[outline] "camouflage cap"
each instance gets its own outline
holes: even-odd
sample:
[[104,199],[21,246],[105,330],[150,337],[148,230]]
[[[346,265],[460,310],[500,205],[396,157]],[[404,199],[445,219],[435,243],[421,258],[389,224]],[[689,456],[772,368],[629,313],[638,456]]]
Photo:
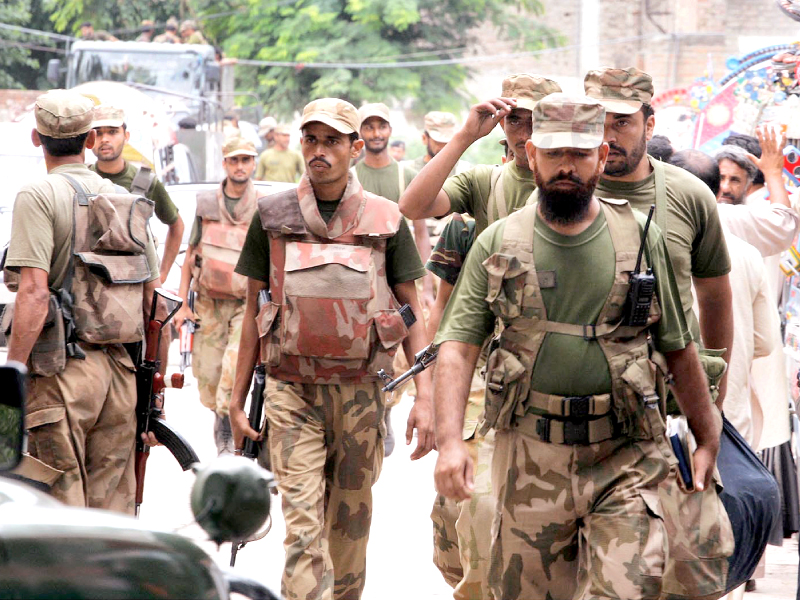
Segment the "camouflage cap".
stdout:
[[354,106],[348,102],[337,98],[324,98],[312,101],[304,107],[300,128],[311,122],[320,122],[327,125],[344,134],[358,133],[360,122],[358,113]]
[[179,30],[181,33],[189,29],[196,30],[197,30],[197,26],[194,20],[188,19],[182,22],[180,26],[180,30]]
[[388,106],[382,103],[370,103],[362,106],[358,109],[359,127],[370,117],[378,117],[391,124]]
[[237,156],[257,156],[258,154],[253,143],[247,139],[237,136],[226,139],[223,148],[223,158],[227,158]]
[[518,108],[533,110],[539,100],[550,94],[562,92],[562,90],[559,84],[552,80],[539,76],[522,73],[510,76],[503,80],[501,96],[516,99]]
[[173,17],[169,17],[166,22],[165,29],[170,30],[177,30],[178,28],[178,22],[177,18]]
[[440,143],[448,143],[453,137],[457,128],[456,118],[452,113],[446,112],[433,111],[426,114],[424,118],[424,128],[430,138],[434,141]]
[[584,82],[585,94],[601,102],[609,113],[632,114],[640,110],[643,104],[649,104],[654,94],[654,88],[651,76],[632,66],[626,69],[606,68],[589,71],[585,77]]
[[48,137],[60,139],[76,137],[91,130],[94,111],[94,103],[88,97],[73,91],[60,89],[56,89],[39,96],[36,101],[34,111],[37,132]]
[[549,95],[538,102],[533,112],[533,129],[531,140],[536,147],[544,149],[569,148],[591,149],[599,146],[603,143],[604,135],[605,109],[599,101],[585,96],[558,93]]
[[277,122],[272,116],[268,116],[261,119],[259,123],[259,128],[258,133],[259,137],[263,137],[273,130],[277,127]]
[[140,28],[144,31],[153,31],[155,28],[154,20],[146,19],[141,21]]
[[92,128],[105,127],[121,127],[125,122],[125,114],[122,109],[109,105],[100,105],[95,107]]

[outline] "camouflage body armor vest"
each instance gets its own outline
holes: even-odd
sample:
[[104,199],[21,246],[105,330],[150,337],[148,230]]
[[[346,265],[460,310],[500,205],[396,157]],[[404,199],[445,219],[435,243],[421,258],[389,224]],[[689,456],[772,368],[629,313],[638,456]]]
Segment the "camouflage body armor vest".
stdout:
[[326,224],[320,214],[310,182],[304,175],[297,189],[260,198],[258,206],[262,226],[269,237],[270,251],[269,287],[272,300],[260,308],[257,320],[261,342],[261,356],[270,376],[285,381],[319,384],[376,381],[379,368],[391,373],[393,357],[408,331],[398,310],[399,304],[386,280],[386,241],[397,233],[402,217],[396,203],[364,191],[351,170],[347,189],[332,219]]
[[237,204],[232,217],[227,210],[223,190],[224,182],[217,189],[198,193],[196,213],[202,220],[202,233],[197,252],[193,282],[197,291],[203,295],[216,299],[244,299],[246,295],[247,283],[246,277],[234,272],[257,204],[257,192],[253,183],[249,182],[246,191]]
[[144,329],[142,303],[144,282],[151,276],[145,252],[148,239],[148,222],[153,213],[154,203],[144,197],[125,193],[87,194],[75,179],[64,174],[76,191],[73,203],[74,207],[72,263],[62,287],[67,290],[72,289],[74,322],[78,339],[95,344],[127,343],[141,341]]
[[[649,360],[647,328],[660,319],[660,309],[654,296],[646,327],[623,327],[622,321],[631,273],[634,269],[641,237],[640,228],[627,201],[600,199],[615,252],[615,279],[596,323],[580,325],[548,321],[533,255],[533,245],[536,204],[528,205],[507,220],[500,250],[483,261],[488,273],[488,293],[486,299],[497,318],[497,336],[487,362],[486,412],[481,432],[485,433],[492,428],[499,430],[515,427],[541,441],[566,444],[592,444],[623,434],[638,438],[649,438],[654,434],[650,415],[645,414],[642,398],[655,396],[655,365]],[[541,393],[531,388],[531,378],[538,354],[547,333],[570,335],[597,341],[607,360],[612,383],[611,394],[575,397],[564,397]]]

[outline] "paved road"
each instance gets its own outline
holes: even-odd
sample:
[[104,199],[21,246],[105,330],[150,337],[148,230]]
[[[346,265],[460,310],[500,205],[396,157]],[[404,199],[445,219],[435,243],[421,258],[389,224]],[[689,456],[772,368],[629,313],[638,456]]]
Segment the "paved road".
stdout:
[[[429,515],[434,494],[432,476],[435,454],[413,463],[409,459],[411,449],[400,443],[393,455],[385,461],[382,474],[374,489],[375,510],[368,556],[368,574],[364,600],[406,600],[410,598],[444,599],[453,597],[451,591],[432,564],[431,529]],[[205,533],[193,524],[188,498],[194,475],[182,471],[164,448],[154,448],[148,464],[148,478],[141,518],[146,522],[172,530],[179,524],[189,524],[180,531],[196,540],[223,566],[228,566],[231,544],[223,544],[219,549],[205,538]],[[191,371],[187,371],[189,387],[183,391],[167,390],[166,406],[168,419],[189,439],[203,462],[212,460],[216,453],[212,438],[213,414],[199,404]],[[262,541],[250,544],[238,554],[236,570],[257,578],[278,591],[283,563],[282,543],[284,528],[278,501],[272,509],[273,529]],[[753,600],[795,600],[798,557],[796,541],[788,541],[783,548],[768,547],[766,577],[758,582],[757,591],[744,597]],[[404,401],[392,412],[396,432],[403,430],[410,403]],[[177,370],[177,354],[172,354],[170,371]]]

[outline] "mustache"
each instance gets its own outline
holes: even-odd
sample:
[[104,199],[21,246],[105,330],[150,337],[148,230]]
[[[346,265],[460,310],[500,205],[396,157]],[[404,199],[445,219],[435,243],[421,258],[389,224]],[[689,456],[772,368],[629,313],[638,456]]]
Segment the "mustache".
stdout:
[[618,145],[614,143],[609,143],[609,148],[614,151],[622,155],[623,156],[627,156],[627,153],[625,149]]
[[327,167],[331,167],[331,165],[329,162],[322,158],[315,158],[309,162],[309,166],[312,166],[318,163],[326,165]]
[[574,183],[578,185],[583,185],[584,182],[574,174],[567,174],[559,175],[550,179],[546,184],[553,184],[562,181],[568,181]]

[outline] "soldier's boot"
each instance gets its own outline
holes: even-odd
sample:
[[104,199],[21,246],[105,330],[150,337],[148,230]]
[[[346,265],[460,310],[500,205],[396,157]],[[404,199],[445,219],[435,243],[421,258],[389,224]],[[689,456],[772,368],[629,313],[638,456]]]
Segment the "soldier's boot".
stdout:
[[391,407],[387,407],[385,411],[385,415],[384,417],[387,435],[384,441],[385,451],[384,456],[389,457],[393,452],[395,445],[395,438],[391,422]]
[[233,454],[234,452],[232,431],[229,416],[222,417],[216,413],[215,417],[214,428],[214,439],[219,455],[224,454]]

